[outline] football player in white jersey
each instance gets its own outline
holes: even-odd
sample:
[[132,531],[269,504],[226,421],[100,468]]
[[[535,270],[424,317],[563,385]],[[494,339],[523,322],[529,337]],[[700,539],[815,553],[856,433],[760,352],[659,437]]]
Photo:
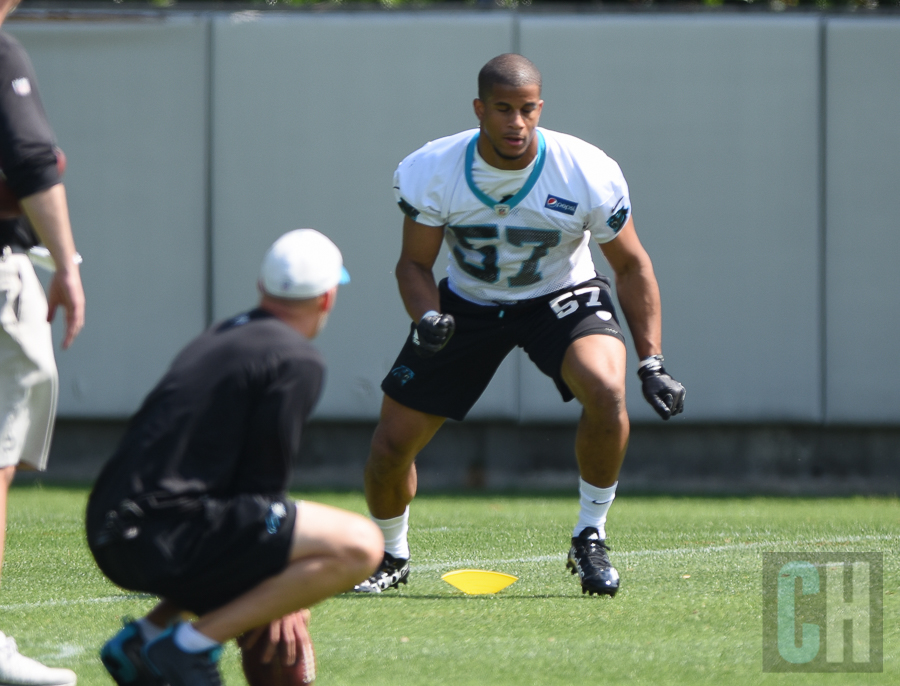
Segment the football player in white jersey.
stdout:
[[[404,213],[402,250],[396,271],[401,298],[412,320],[410,336],[382,385],[385,395],[365,472],[366,497],[371,516],[385,536],[385,555],[379,570],[354,590],[377,593],[408,581],[410,552],[407,539],[409,506],[416,492],[415,458],[448,417],[462,420],[486,387],[501,361],[516,346],[522,347],[537,366],[554,381],[564,400],[577,399],[583,407],[574,446],[580,473],[580,509],[566,565],[580,578],[583,593],[616,595],[620,577],[608,558],[605,525],[630,433],[625,401],[626,350],[607,278],[596,273],[589,249],[590,239],[596,240],[613,270],[620,302],[641,360],[638,371],[646,398],[664,420],[682,411],[685,390],[662,368],[660,295],[652,264],[635,231],[627,185],[617,164],[597,148],[577,138],[537,127],[542,107],[540,72],[521,55],[505,54],[488,61],[479,74],[474,111],[481,125],[476,129],[433,141],[405,158],[393,176],[397,201]],[[451,252],[447,278],[436,284],[431,270],[445,239]]]

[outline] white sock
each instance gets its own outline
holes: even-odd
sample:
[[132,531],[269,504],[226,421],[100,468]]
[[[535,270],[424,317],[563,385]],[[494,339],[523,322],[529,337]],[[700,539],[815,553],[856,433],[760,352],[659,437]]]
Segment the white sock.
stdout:
[[174,635],[174,641],[177,647],[186,652],[193,653],[202,652],[219,646],[220,644],[196,630],[190,622],[182,622],[176,627]]
[[153,640],[163,633],[166,629],[156,626],[145,617],[135,621],[142,636],[145,642],[149,642]]
[[373,522],[381,529],[385,542],[385,551],[396,558],[405,559],[409,559],[410,553],[407,537],[408,529],[409,509],[408,505],[403,514],[397,517],[388,519],[379,519],[372,517]]
[[608,511],[615,497],[617,482],[607,488],[600,488],[592,485],[580,478],[580,507],[579,518],[573,532],[573,537],[577,536],[587,527],[597,528],[601,541],[606,539],[605,525]]

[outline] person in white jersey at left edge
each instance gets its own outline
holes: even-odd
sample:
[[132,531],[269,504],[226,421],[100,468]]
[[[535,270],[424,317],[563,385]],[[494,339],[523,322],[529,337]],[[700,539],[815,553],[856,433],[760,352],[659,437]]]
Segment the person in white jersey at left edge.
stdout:
[[[638,370],[646,399],[664,420],[682,411],[685,391],[663,368],[660,294],[651,261],[636,235],[627,184],[618,165],[598,148],[576,137],[537,127],[542,108],[540,75],[535,65],[521,55],[505,54],[490,60],[480,71],[474,110],[481,127],[432,141],[404,159],[393,176],[396,198],[405,215],[401,253],[396,272],[401,298],[412,320],[409,338],[382,384],[385,395],[365,472],[366,497],[371,516],[385,536],[385,557],[377,571],[354,589],[360,592],[380,592],[407,582],[410,573],[408,540],[409,506],[417,490],[415,459],[448,417],[461,421],[480,396],[504,357],[517,345],[554,381],[564,401],[576,398],[583,407],[574,449],[580,473],[580,511],[572,536],[566,567],[579,576],[583,593],[615,596],[621,581],[609,558],[605,525],[628,442],[629,424],[625,403],[626,349],[607,278],[596,272],[588,245],[594,239],[613,269],[619,301],[641,361]],[[451,254],[447,278],[436,284],[431,270],[445,240]]]

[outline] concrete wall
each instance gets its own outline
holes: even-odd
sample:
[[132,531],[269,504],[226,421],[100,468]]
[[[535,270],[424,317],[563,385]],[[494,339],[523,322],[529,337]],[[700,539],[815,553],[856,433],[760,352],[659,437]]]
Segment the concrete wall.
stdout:
[[[544,124],[592,141],[620,162],[630,186],[636,228],[653,259],[663,296],[664,350],[672,372],[686,387],[689,420],[818,420],[820,416],[817,183],[818,156],[817,133],[818,22],[814,19],[663,17],[653,19],[602,15],[590,17],[537,17],[522,22],[521,51],[541,67],[545,83]],[[649,419],[655,416],[641,396],[637,377],[630,375],[629,412],[634,418]],[[548,384],[539,375],[528,373],[526,389],[545,392]],[[528,418],[538,418],[542,408],[532,403]]]
[[892,360],[900,331],[900,195],[900,134],[897,127],[900,115],[900,19],[886,22],[834,20],[827,25],[827,206],[826,281],[827,361],[826,370],[828,419],[850,423],[876,422],[897,424],[900,413],[900,401],[896,393],[900,376]]
[[[176,350],[201,329],[209,315],[220,318],[253,304],[256,268],[268,243],[287,229],[312,225],[335,238],[353,277],[320,341],[330,363],[330,379],[317,416],[332,420],[370,420],[377,416],[381,383],[409,325],[392,279],[402,223],[389,186],[397,161],[425,141],[475,125],[471,109],[477,71],[489,57],[514,49],[533,59],[545,74],[543,125],[576,134],[606,150],[622,166],[630,185],[638,230],[654,261],[664,300],[664,347],[671,372],[689,388],[683,422],[781,422],[900,423],[900,403],[893,398],[900,374],[889,353],[900,332],[898,312],[898,147],[900,21],[782,17],[567,15],[455,12],[167,15],[118,21],[10,22],[5,27],[25,44],[36,65],[43,98],[70,165],[66,179],[89,302],[87,327],[72,350],[59,354],[62,417],[116,418],[131,414]],[[576,418],[577,407],[560,403],[549,381],[517,353],[509,358],[471,416],[485,420],[556,422]],[[630,378],[628,411],[637,421],[654,419]]]
[[205,324],[206,240],[207,21],[173,16],[160,21],[10,23],[5,27],[24,44],[34,63],[45,108],[68,161],[66,184],[77,247],[84,257],[83,279],[87,301],[86,325],[75,346],[57,355],[60,372],[59,415],[71,417],[119,417],[132,414],[177,351]]

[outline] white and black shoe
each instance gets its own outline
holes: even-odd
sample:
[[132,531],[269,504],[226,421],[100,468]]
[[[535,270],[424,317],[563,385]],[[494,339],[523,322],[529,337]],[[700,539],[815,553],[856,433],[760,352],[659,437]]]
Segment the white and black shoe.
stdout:
[[355,592],[370,593],[380,593],[390,588],[398,588],[399,584],[406,584],[410,573],[409,560],[395,557],[389,553],[385,552],[383,560],[376,571],[368,579],[353,587]]
[[619,589],[620,581],[618,571],[611,565],[608,554],[609,549],[605,541],[600,539],[598,530],[593,527],[585,527],[577,537],[573,537],[566,565],[573,575],[577,573],[580,578],[583,593],[594,594],[604,594],[613,597]]

